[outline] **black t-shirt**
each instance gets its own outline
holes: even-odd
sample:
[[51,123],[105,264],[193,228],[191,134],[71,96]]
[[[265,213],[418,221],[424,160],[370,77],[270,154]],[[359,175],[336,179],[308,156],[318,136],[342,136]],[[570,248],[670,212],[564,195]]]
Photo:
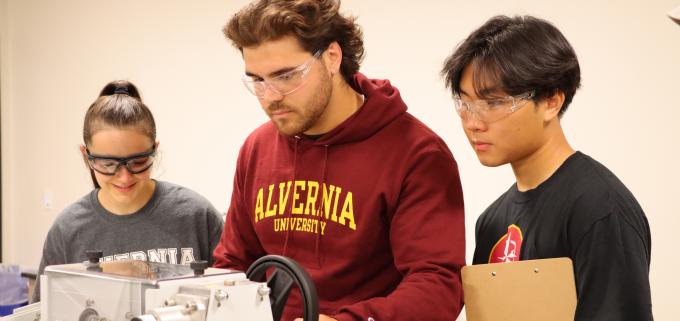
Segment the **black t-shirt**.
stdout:
[[472,264],[478,264],[547,258],[568,257],[573,260],[578,300],[575,321],[593,320],[642,321],[653,320],[648,276],[651,246],[650,230],[645,214],[632,194],[614,174],[601,164],[585,154],[577,152],[566,160],[552,176],[536,188],[525,192],[520,192],[514,184],[479,216],[476,226],[476,247]]

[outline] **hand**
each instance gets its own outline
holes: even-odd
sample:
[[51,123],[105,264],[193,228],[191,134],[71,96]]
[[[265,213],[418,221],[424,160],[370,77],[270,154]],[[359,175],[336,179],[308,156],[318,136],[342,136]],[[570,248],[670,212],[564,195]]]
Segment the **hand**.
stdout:
[[[337,320],[326,315],[322,314],[320,314],[319,317],[319,321],[337,321]],[[297,318],[293,321],[303,321],[303,319],[301,318]]]

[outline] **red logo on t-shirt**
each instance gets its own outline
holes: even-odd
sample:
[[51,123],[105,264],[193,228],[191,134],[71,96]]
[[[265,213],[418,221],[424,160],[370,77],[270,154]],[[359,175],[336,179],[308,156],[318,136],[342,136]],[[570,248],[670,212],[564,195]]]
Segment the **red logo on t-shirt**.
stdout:
[[498,263],[519,261],[522,242],[523,238],[521,228],[513,224],[508,227],[507,233],[493,246],[489,258],[489,263]]

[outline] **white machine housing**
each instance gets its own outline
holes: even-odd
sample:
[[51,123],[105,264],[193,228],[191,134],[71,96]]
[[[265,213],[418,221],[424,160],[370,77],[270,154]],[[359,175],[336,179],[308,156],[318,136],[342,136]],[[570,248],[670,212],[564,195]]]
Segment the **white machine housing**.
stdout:
[[[41,278],[40,321],[213,321],[222,320],[273,321],[269,297],[270,290],[265,283],[251,282],[242,272],[224,269],[206,268],[203,275],[196,275],[188,266],[140,261],[117,261],[119,262],[87,263],[48,266]],[[19,321],[10,317],[1,319]]]

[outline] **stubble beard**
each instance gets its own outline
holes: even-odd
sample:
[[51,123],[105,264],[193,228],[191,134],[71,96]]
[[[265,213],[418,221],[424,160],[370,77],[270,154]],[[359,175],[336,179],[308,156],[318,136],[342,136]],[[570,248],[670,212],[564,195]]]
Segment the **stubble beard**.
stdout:
[[311,98],[308,103],[306,108],[298,108],[286,105],[280,102],[272,104],[268,109],[271,110],[289,110],[293,117],[292,119],[282,119],[276,120],[272,118],[273,121],[280,133],[289,136],[294,136],[306,132],[316,124],[327,109],[333,89],[331,78],[324,73],[318,85],[314,90],[315,94]]

